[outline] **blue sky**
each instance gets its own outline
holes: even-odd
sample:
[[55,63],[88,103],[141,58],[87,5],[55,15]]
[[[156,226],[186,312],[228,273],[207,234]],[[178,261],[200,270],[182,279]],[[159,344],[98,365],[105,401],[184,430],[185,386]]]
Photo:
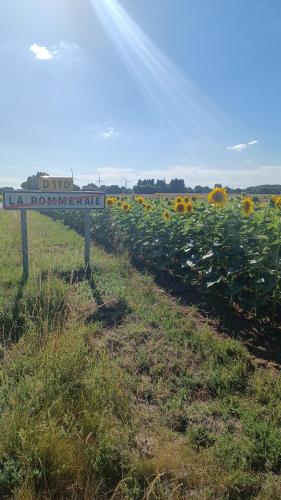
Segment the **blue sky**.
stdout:
[[140,177],[170,178],[177,176],[185,179],[187,185],[223,183],[234,187],[266,183],[281,183],[281,67],[280,63],[281,35],[281,0],[36,0],[11,0],[0,3],[0,185],[18,186],[22,180],[39,169],[55,175],[69,175],[72,168],[80,186],[96,180],[99,174],[105,182],[121,184],[122,177],[135,181]]

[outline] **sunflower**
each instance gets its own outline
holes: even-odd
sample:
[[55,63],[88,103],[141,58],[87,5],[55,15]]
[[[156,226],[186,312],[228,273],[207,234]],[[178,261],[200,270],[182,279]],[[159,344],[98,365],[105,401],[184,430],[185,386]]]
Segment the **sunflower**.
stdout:
[[186,212],[186,204],[183,202],[177,202],[174,207],[176,212],[182,214]]
[[223,188],[214,188],[208,195],[208,200],[210,203],[216,207],[220,207],[220,208],[224,207],[225,203],[226,203],[228,195],[226,190]]
[[254,208],[254,203],[251,197],[245,197],[242,201],[242,210],[244,214],[248,216],[249,215],[253,212]]
[[110,197],[106,199],[106,202],[107,206],[113,206],[115,203],[115,199],[112,197]]
[[143,205],[145,200],[144,201],[144,197],[143,196],[139,196],[135,198],[137,199],[136,200],[138,203]]
[[186,209],[188,213],[191,213],[193,209],[193,204],[191,202],[187,202],[186,205]]
[[176,203],[183,203],[184,201],[183,197],[179,196],[177,196],[176,199]]
[[124,203],[123,203],[122,207],[125,212],[128,212],[130,209],[130,205],[126,202]]
[[163,218],[167,220],[170,219],[170,214],[168,210],[164,210],[162,216],[163,214]]
[[184,202],[187,204],[189,201],[189,196],[185,196],[184,198]]
[[152,205],[150,204],[146,204],[145,207],[145,209],[149,211],[150,210],[152,209]]
[[273,197],[272,195],[272,200],[275,206],[279,208],[281,208],[281,196],[279,195],[274,195]]

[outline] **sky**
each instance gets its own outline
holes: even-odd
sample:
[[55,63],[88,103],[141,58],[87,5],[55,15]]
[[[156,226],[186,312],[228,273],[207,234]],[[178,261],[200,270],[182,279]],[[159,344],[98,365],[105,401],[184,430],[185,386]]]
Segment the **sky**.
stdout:
[[124,177],[130,187],[140,178],[170,179],[175,177],[184,178],[187,186],[221,184],[239,187],[268,183],[281,183],[281,67],[280,63],[281,35],[281,0],[35,0],[0,0],[0,185],[19,187],[20,183],[39,169],[53,175],[73,175],[80,186],[96,181],[99,176],[107,184],[124,184]]

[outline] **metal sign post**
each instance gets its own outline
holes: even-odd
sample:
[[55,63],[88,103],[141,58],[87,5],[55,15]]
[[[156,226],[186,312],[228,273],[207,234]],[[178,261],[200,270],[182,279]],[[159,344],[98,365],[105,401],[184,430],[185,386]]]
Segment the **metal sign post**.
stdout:
[[26,210],[46,211],[54,210],[81,210],[85,211],[85,239],[84,250],[85,266],[90,267],[90,214],[91,210],[101,210],[105,208],[105,194],[101,192],[91,191],[67,191],[59,192],[53,191],[49,192],[43,191],[26,191],[20,190],[18,191],[5,191],[3,194],[3,208],[7,210],[20,210],[21,214],[22,245],[23,265],[23,270],[24,276],[28,276],[28,267],[29,263],[28,252],[27,223]]
[[28,246],[27,225],[27,217],[26,210],[21,210],[20,214],[21,216],[21,223],[22,243],[22,247],[23,267],[23,274],[25,278],[28,277],[29,269],[29,265]]
[[90,267],[90,210],[86,210],[85,213],[85,242],[84,249],[85,265],[86,267]]

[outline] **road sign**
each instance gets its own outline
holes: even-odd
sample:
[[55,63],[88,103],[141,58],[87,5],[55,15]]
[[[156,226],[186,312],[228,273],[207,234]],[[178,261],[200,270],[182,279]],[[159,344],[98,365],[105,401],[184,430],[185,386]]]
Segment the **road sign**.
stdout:
[[18,190],[20,191],[5,191],[3,199],[4,205],[4,209],[9,210],[46,210],[55,209],[72,210],[103,209],[105,206],[105,194],[100,192],[88,191],[56,192],[28,191]]
[[71,177],[56,177],[46,176],[42,176],[38,178],[39,189],[40,191],[44,191],[49,192],[47,191],[55,192],[68,191],[72,191],[73,189],[73,178]]
[[23,258],[23,269],[24,277],[28,277],[28,264],[29,266],[28,251],[27,222],[26,211],[29,210],[81,210],[85,211],[85,240],[84,249],[85,267],[90,266],[90,210],[100,210],[105,208],[105,193],[94,191],[85,191],[59,192],[53,191],[49,192],[37,191],[26,191],[20,190],[18,191],[5,191],[3,194],[3,209],[12,211],[17,210],[21,211],[22,252]]

